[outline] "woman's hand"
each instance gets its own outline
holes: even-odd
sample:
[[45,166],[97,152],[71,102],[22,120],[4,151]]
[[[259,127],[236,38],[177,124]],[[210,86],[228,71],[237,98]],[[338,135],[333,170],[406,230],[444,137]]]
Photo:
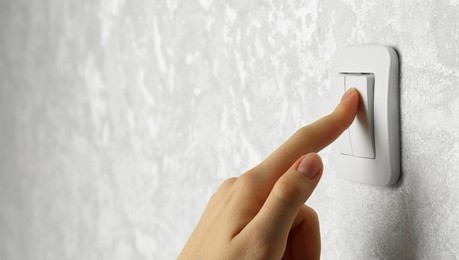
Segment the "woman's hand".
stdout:
[[318,216],[314,210],[304,204],[310,196],[320,179],[323,171],[323,166],[320,158],[316,153],[331,143],[345,130],[350,126],[357,112],[359,101],[359,94],[354,88],[344,94],[340,103],[332,113],[307,126],[300,129],[260,164],[237,178],[232,178],[225,180],[210,200],[204,213],[181,254],[179,259],[320,259],[320,236]]

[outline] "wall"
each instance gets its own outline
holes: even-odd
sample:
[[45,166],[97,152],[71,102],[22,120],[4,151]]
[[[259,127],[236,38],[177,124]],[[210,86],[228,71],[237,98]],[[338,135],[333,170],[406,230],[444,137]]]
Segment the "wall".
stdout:
[[197,221],[209,197],[225,178],[240,174],[261,160],[299,127],[327,113],[331,103],[328,75],[331,57],[338,46],[359,44],[382,44],[396,47],[401,58],[401,109],[403,178],[397,186],[389,188],[366,186],[337,179],[331,147],[322,152],[326,169],[323,179],[309,202],[320,214],[324,259],[455,259],[459,257],[459,31],[459,1],[364,1],[352,0],[304,1],[218,0],[180,1],[52,1],[0,0],[0,259],[170,259],[176,257]]

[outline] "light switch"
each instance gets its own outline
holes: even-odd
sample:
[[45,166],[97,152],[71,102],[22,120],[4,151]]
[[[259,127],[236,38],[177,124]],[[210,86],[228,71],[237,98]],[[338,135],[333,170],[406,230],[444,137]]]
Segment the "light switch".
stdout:
[[391,185],[398,181],[400,174],[400,163],[399,88],[399,64],[397,52],[392,48],[384,46],[351,46],[340,48],[336,51],[331,64],[331,84],[330,88],[339,103],[340,98],[347,89],[354,87],[359,91],[361,98],[361,104],[358,112],[351,126],[341,134],[334,149],[336,168],[337,175],[348,180],[375,185]]
[[352,124],[349,128],[350,144],[353,156],[375,159],[374,144],[373,110],[374,84],[374,75],[370,74],[351,74],[345,76],[345,82],[346,90],[352,88],[356,88],[360,94],[360,106],[357,115]]
[[[339,149],[342,154],[348,155],[352,156],[353,154],[351,147],[349,130],[346,130],[338,139],[337,141],[339,145]],[[342,90],[339,92],[343,93],[346,91],[345,76],[344,74],[338,74],[340,75],[335,75],[332,79],[331,85]]]
[[360,100],[361,104],[358,111],[357,115],[352,124],[342,135],[338,140],[341,154],[358,157],[374,159],[375,158],[374,139],[373,114],[374,78],[374,74],[345,73],[334,76],[332,84],[336,87],[344,92],[351,88],[356,88],[360,94]]

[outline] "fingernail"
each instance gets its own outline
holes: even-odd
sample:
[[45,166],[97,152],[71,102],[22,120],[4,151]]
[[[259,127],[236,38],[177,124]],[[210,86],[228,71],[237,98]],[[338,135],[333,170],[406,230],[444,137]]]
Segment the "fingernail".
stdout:
[[341,99],[341,102],[343,102],[347,100],[356,90],[355,88],[351,88],[345,92]]
[[309,154],[305,156],[304,156],[301,162],[298,164],[297,169],[299,172],[309,179],[313,179],[319,173],[321,166],[320,161],[313,157],[318,157],[318,155],[316,154]]

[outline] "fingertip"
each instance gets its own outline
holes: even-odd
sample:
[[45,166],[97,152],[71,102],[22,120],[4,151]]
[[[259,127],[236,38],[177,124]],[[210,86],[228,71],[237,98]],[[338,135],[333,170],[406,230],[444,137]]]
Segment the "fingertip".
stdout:
[[358,104],[359,106],[360,95],[357,89],[353,88],[351,88],[344,93],[340,102],[340,105],[344,106],[350,110],[353,111],[357,112]]
[[337,120],[340,127],[341,132],[349,127],[353,121],[357,113],[359,104],[360,96],[359,92],[355,88],[351,88],[345,92],[345,93],[342,97],[341,101],[331,115],[331,117]]
[[309,156],[314,159],[316,163],[322,167],[323,165],[321,157],[319,154],[312,152],[314,153],[310,153],[305,156]]
[[296,168],[296,170],[302,174],[304,176],[311,180],[315,179],[321,173],[323,168],[323,164],[320,156],[316,153],[310,153],[302,157]]

